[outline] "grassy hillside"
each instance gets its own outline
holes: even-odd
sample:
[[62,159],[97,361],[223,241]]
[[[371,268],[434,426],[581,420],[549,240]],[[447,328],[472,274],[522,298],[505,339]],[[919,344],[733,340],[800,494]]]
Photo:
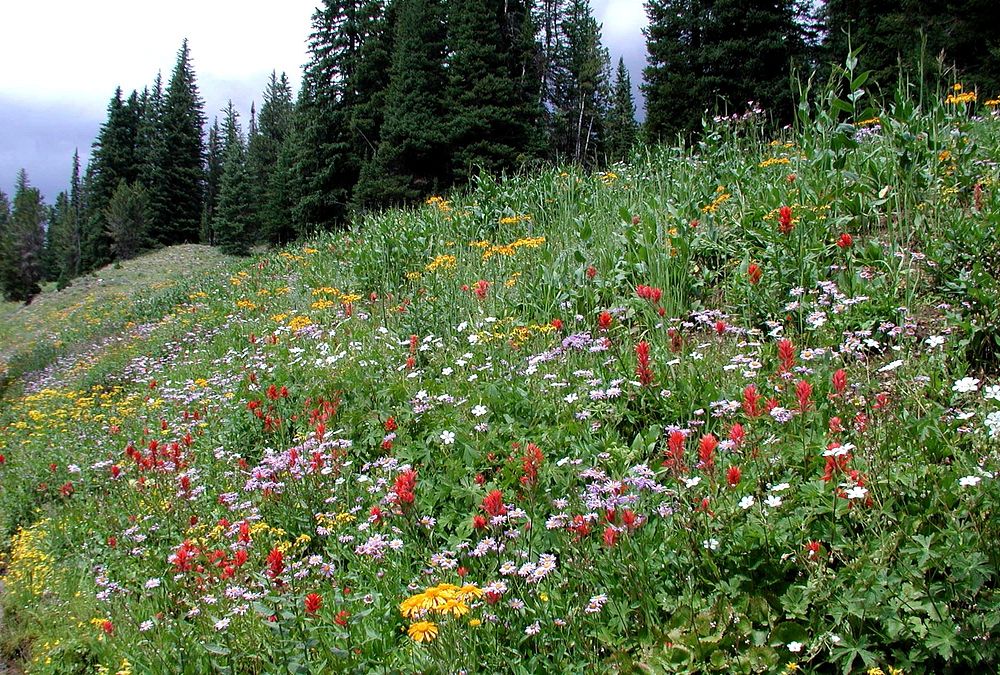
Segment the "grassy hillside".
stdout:
[[[876,115],[830,97],[802,110],[802,129],[761,139],[754,118],[723,122],[692,148],[650,149],[602,174],[555,170],[504,181],[481,180],[466,194],[368,218],[351,230],[203,273],[188,274],[176,248],[156,254],[184,278],[167,290],[123,281],[131,294],[109,304],[121,330],[104,343],[81,327],[79,302],[61,294],[38,301],[30,341],[60,341],[75,357],[18,379],[8,390],[0,423],[0,533],[8,543],[3,647],[34,672],[632,672],[965,672],[998,664],[998,436],[1000,121],[987,110],[943,103],[923,113],[904,103]],[[4,353],[29,351],[17,329],[6,328]]]

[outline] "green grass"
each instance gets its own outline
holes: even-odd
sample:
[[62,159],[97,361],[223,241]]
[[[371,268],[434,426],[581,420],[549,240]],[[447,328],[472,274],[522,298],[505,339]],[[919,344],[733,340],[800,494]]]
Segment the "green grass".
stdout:
[[[205,249],[173,248],[125,266],[105,296],[97,283],[23,309],[37,346],[53,334],[69,359],[43,358],[44,376],[23,364],[0,412],[0,535],[9,540],[1,645],[34,672],[715,672],[964,672],[996,669],[1000,614],[997,506],[1000,502],[999,260],[1000,119],[943,103],[921,111],[904,102],[876,113],[826,94],[802,107],[798,128],[764,139],[754,121],[713,127],[691,148],[643,148],[629,161],[599,175],[559,168],[503,180],[481,179],[466,192],[362,219],[351,228],[243,261],[185,257]],[[91,328],[80,329],[80,316],[112,306]],[[9,331],[0,340],[15,352],[19,336]]]

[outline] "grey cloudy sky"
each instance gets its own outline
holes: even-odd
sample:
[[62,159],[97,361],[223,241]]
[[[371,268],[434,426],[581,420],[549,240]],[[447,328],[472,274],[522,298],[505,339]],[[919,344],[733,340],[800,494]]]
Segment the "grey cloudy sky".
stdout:
[[[182,39],[188,37],[197,80],[209,120],[231,99],[245,117],[252,100],[258,100],[271,70],[286,71],[297,91],[315,0],[284,0],[280,3],[257,0],[174,0],[170,3],[141,0],[61,0],[52,2],[5,2],[0,30],[0,63],[4,64],[0,82],[0,189],[10,195],[17,171],[23,167],[49,203],[68,185],[73,150],[78,148],[85,163],[116,86],[126,93],[150,85],[159,70],[168,81]],[[646,21],[643,0],[591,0],[597,17],[603,23],[605,41],[614,62],[622,55],[630,68],[636,88],[646,56],[642,29]]]

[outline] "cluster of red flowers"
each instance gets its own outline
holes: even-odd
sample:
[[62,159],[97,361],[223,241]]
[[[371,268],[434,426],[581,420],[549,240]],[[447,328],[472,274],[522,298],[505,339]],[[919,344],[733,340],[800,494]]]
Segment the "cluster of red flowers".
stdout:
[[684,433],[678,430],[672,430],[668,436],[668,447],[663,464],[672,474],[679,475],[687,471],[684,462],[684,455],[686,438]]
[[658,303],[662,296],[662,291],[660,288],[644,285],[637,285],[636,290],[638,297],[648,300],[654,303]]
[[396,495],[396,503],[405,509],[414,502],[415,497],[414,492],[416,484],[417,473],[414,469],[410,469],[399,474],[396,478],[394,487],[394,491]]
[[794,228],[794,221],[792,215],[792,209],[788,206],[782,206],[779,210],[779,231],[784,235],[788,235]]
[[635,348],[638,363],[636,373],[642,386],[648,386],[652,384],[653,380],[653,374],[651,368],[649,348],[650,349],[649,343],[645,341],[640,341]]
[[757,285],[761,281],[763,274],[762,268],[756,263],[750,263],[747,268],[747,275],[750,285]]
[[520,478],[520,482],[527,487],[535,485],[538,479],[538,472],[541,465],[544,460],[544,456],[539,446],[533,443],[528,443],[524,454],[521,459],[523,474]]

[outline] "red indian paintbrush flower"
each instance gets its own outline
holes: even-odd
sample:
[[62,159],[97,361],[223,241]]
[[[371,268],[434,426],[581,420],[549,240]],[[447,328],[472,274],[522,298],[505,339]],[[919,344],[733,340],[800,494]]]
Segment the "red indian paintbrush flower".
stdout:
[[747,275],[750,285],[757,285],[761,280],[763,273],[762,269],[757,263],[749,263],[747,270]]
[[316,593],[310,593],[305,596],[304,603],[306,614],[311,615],[315,614],[322,606],[322,597]]
[[842,233],[838,239],[837,246],[842,249],[846,249],[851,247],[853,243],[853,237],[848,233]]
[[791,207],[787,206],[782,206],[779,210],[779,230],[783,235],[787,235],[794,229],[794,224]]
[[273,578],[277,578],[284,570],[283,554],[281,550],[275,547],[270,552],[267,558],[268,574]]
[[601,330],[607,330],[611,327],[613,319],[610,313],[606,311],[600,313],[598,320],[598,325]]
[[742,424],[738,423],[734,423],[730,429],[729,438],[732,442],[735,448],[741,447],[745,438],[745,430]]
[[736,466],[731,466],[727,468],[726,477],[727,484],[732,487],[739,485],[742,476],[741,469]]
[[832,375],[832,385],[836,393],[840,394],[845,391],[847,384],[847,375],[845,369],[839,369]]
[[668,448],[666,457],[663,463],[672,473],[678,474],[682,473],[687,469],[684,465],[684,454],[686,438],[683,432],[676,430],[672,430],[668,437]]
[[410,469],[399,474],[396,478],[394,488],[397,503],[404,507],[412,504],[415,498],[414,491],[416,483],[417,473],[414,469]]
[[805,412],[810,408],[812,403],[811,399],[812,391],[812,387],[808,381],[804,380],[800,380],[796,385],[796,395],[800,412]]
[[522,462],[523,474],[520,479],[521,483],[526,486],[531,486],[537,483],[539,469],[544,459],[541,449],[535,443],[528,443],[525,453],[522,458]]
[[742,406],[744,411],[747,416],[753,418],[759,416],[762,411],[760,410],[759,403],[762,397],[758,392],[754,384],[749,384],[743,391],[743,399]]
[[494,517],[507,514],[507,509],[504,504],[502,494],[500,490],[492,490],[484,499],[482,505],[483,510],[489,515]]
[[714,461],[715,451],[718,445],[718,439],[712,434],[704,434],[700,440],[699,445],[699,467],[705,470],[712,470],[714,467]]
[[645,341],[640,341],[636,347],[636,352],[638,363],[636,370],[637,375],[642,386],[649,386],[653,380],[653,375],[650,367],[649,344]]
[[779,372],[783,373],[791,370],[795,362],[795,356],[793,343],[787,339],[783,339],[778,342],[778,354],[780,362]]

